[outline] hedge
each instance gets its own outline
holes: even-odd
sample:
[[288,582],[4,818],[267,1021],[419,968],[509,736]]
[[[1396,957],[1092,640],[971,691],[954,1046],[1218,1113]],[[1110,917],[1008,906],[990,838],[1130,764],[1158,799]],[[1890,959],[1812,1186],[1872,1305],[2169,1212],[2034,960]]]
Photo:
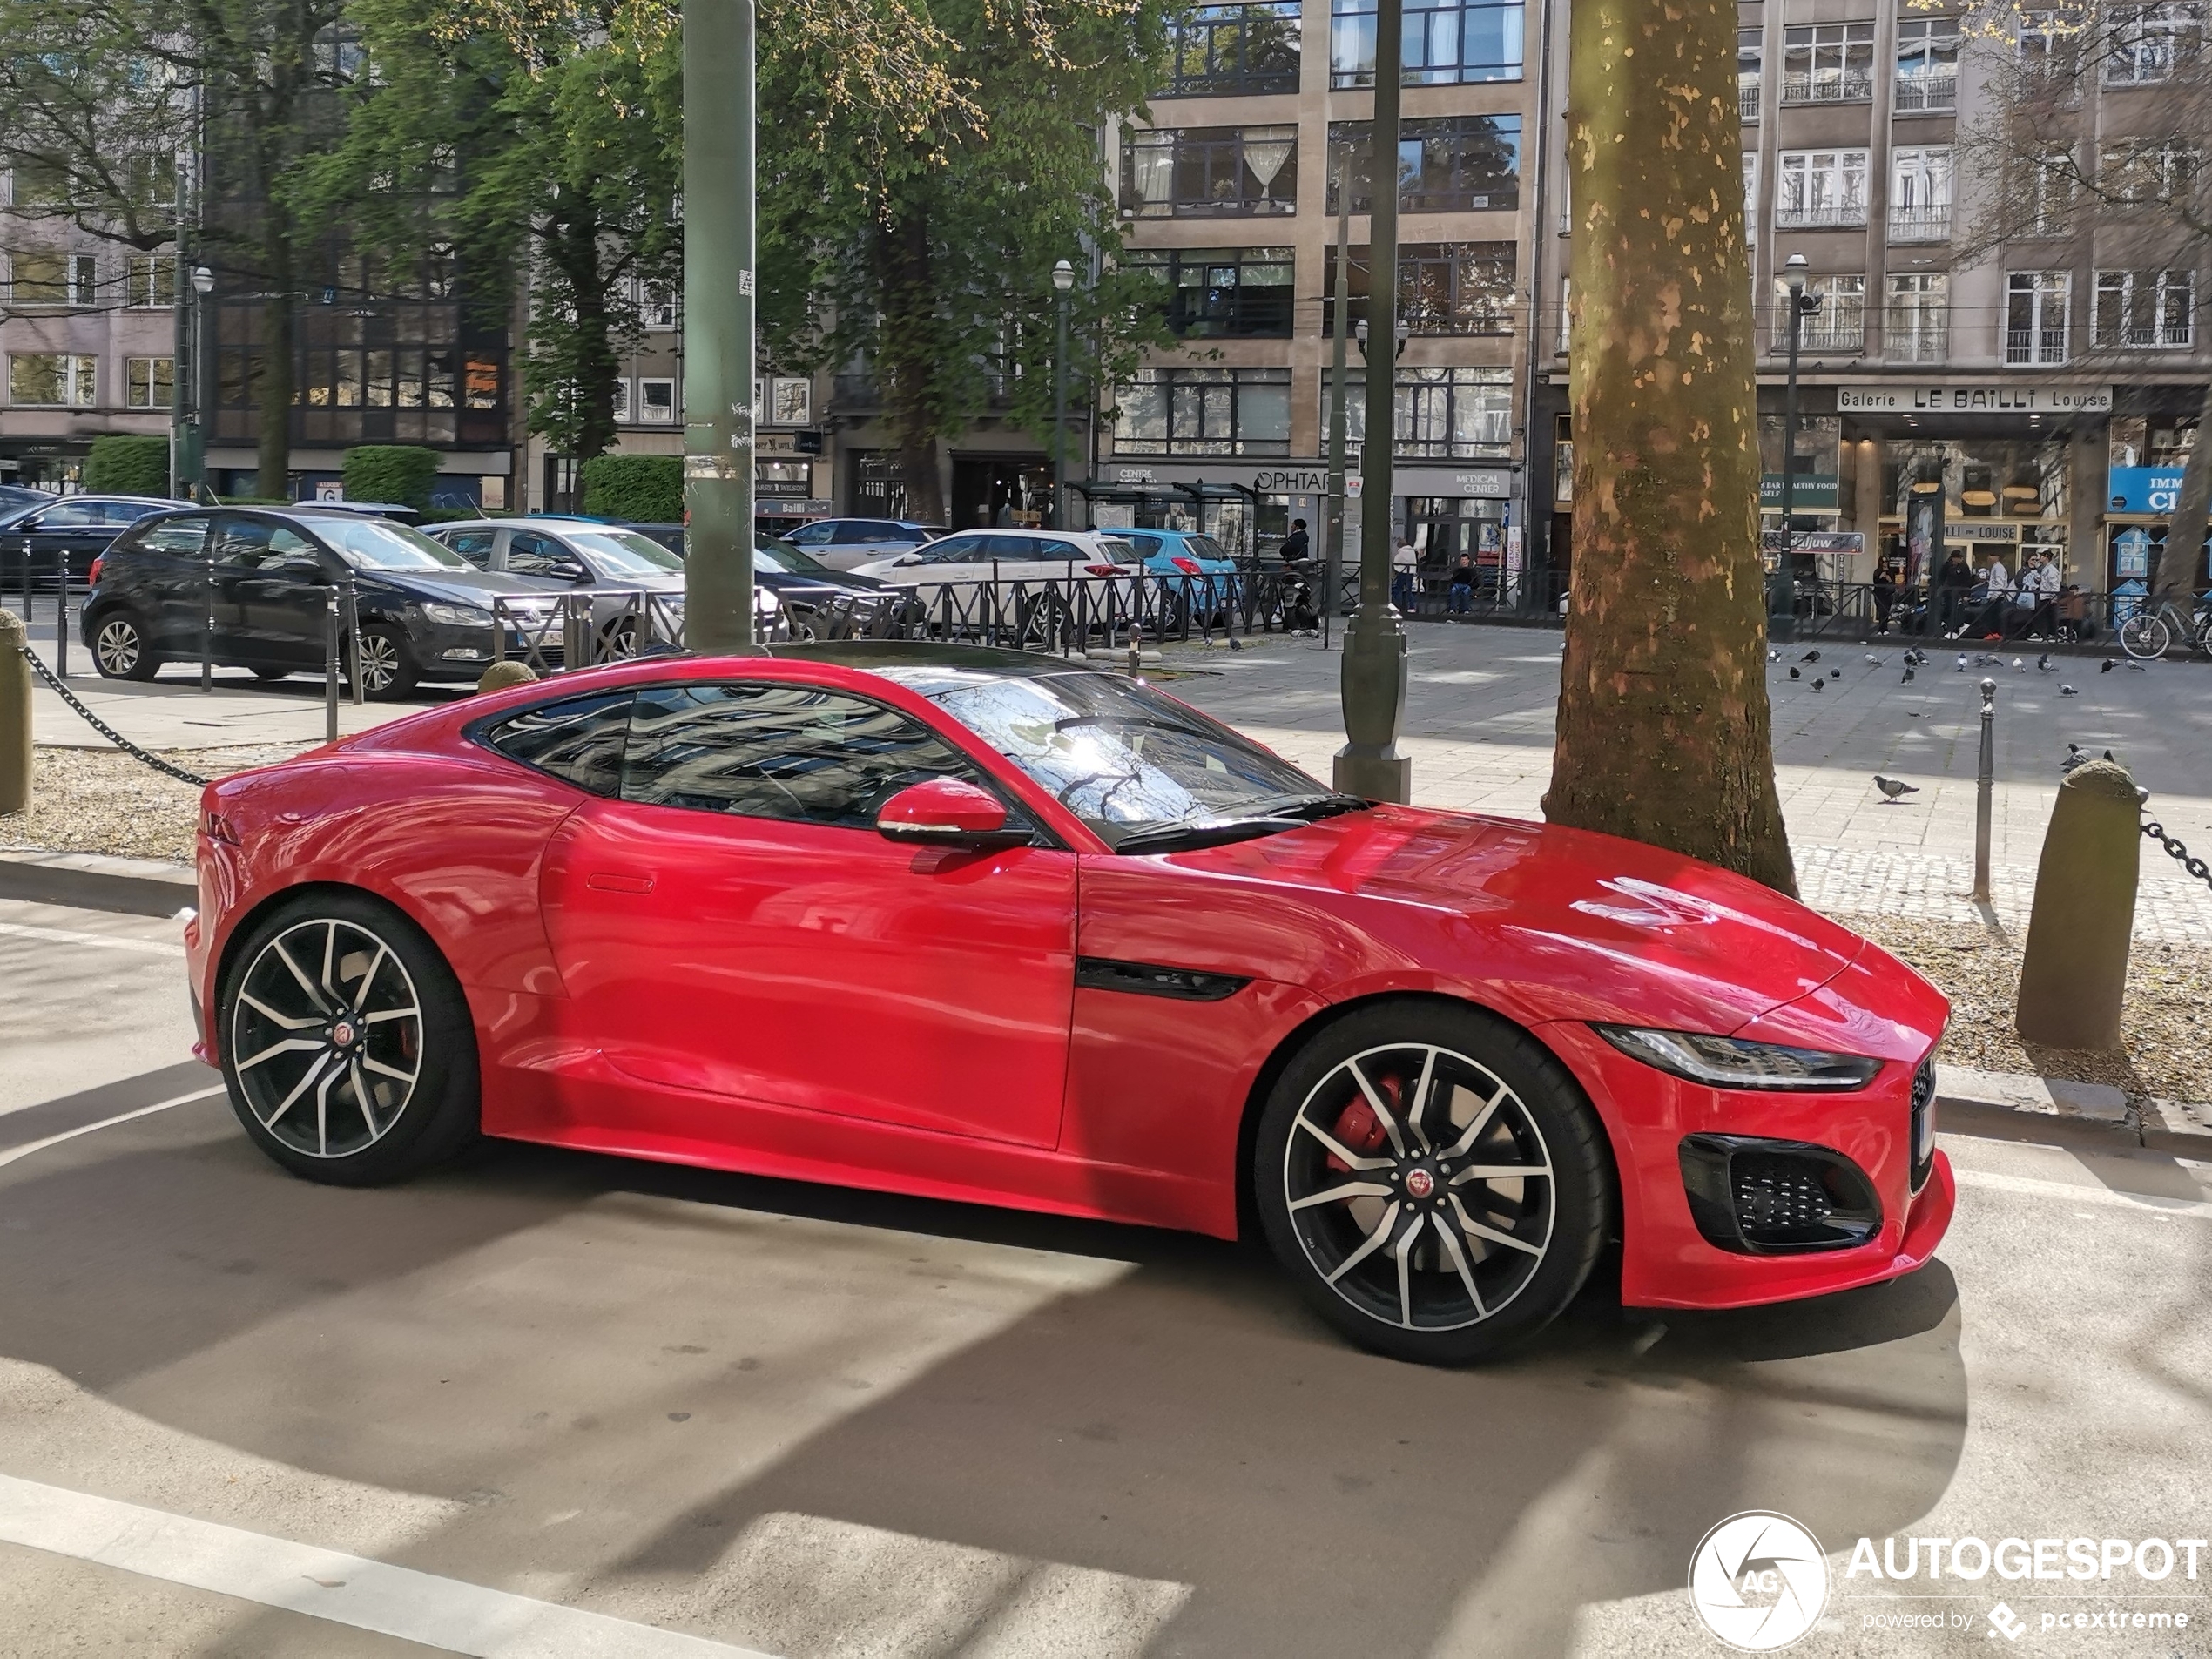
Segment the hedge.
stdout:
[[439,456],[435,450],[417,446],[375,445],[350,448],[342,459],[342,485],[347,500],[374,503],[404,504],[421,511],[429,509],[433,487],[438,473]]
[[586,461],[581,470],[585,515],[639,523],[680,523],[684,512],[683,458],[675,455],[603,455]]
[[169,491],[169,439],[157,435],[108,435],[94,438],[83,475],[83,487],[91,493],[165,497]]

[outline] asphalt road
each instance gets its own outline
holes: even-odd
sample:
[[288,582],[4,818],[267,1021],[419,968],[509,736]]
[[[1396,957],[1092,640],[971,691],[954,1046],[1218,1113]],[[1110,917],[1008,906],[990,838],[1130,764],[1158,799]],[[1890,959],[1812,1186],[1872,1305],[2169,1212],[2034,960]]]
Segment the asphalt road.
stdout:
[[[1233,1247],[1180,1237],[511,1147],[393,1190],[337,1192],[289,1179],[252,1151],[192,1062],[172,924],[0,902],[0,1655],[560,1655],[989,1656],[1712,1655],[1683,1588],[1694,1547],[1725,1515],[1771,1508],[1810,1527],[1830,1560],[1828,1613],[1794,1654],[2212,1653],[2212,1554],[2194,1580],[1891,1584],[1845,1573],[1857,1539],[2212,1536],[2212,1172],[2084,1135],[2067,1146],[1946,1133],[1962,1181],[1961,1216],[1937,1264],[1900,1285],[1790,1308],[1655,1319],[1590,1294],[1538,1347],[1510,1364],[1456,1374],[1398,1365],[1350,1351],[1302,1312],[1262,1261]],[[2044,1630],[2044,1615],[2115,1608],[2191,1615],[2180,1630]],[[1867,1629],[1898,1611],[1960,1615],[1953,1630]],[[2000,1593],[2027,1622],[2017,1644],[1994,1638],[1986,1619]]]

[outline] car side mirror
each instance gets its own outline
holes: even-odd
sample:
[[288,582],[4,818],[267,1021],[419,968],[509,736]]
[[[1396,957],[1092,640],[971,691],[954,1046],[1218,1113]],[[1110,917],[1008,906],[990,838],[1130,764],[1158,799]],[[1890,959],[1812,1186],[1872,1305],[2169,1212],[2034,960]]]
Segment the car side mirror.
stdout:
[[909,553],[897,558],[894,563],[897,567],[907,567],[918,565],[922,563],[921,556],[916,553]]
[[982,850],[1020,846],[1031,840],[1028,829],[1008,826],[1005,806],[988,791],[960,779],[940,778],[913,785],[894,794],[879,810],[874,822],[879,833],[894,841]]

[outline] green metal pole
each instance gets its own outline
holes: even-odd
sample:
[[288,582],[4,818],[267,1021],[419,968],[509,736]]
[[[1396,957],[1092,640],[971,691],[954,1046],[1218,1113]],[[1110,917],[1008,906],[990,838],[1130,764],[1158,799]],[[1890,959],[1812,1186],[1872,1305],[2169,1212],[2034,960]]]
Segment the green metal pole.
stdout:
[[1359,607],[1345,630],[1339,684],[1347,742],[1334,756],[1333,783],[1338,790],[1370,799],[1404,802],[1411,797],[1411,761],[1399,745],[1408,682],[1407,640],[1389,597],[1392,547],[1398,255],[1398,155],[1402,67],[1402,0],[1378,0],[1376,23],[1366,429],[1362,448],[1363,502]]
[[1348,276],[1350,183],[1347,167],[1339,165],[1336,172],[1339,206],[1337,233],[1332,338],[1332,415],[1330,425],[1325,538],[1325,600],[1322,609],[1323,644],[1327,647],[1339,595],[1346,502],[1346,456],[1348,429],[1347,386]]
[[[172,348],[172,422],[169,493],[172,499],[180,496],[191,475],[187,432],[187,377],[192,361],[189,328],[192,314],[188,309],[190,254],[186,232],[188,176],[185,166],[178,165],[174,197],[174,261],[172,290],[173,330]],[[158,256],[149,268],[158,273]]]
[[753,651],[755,206],[755,10],[753,0],[692,0],[684,9],[685,158],[685,356],[686,549],[685,570],[686,644],[697,654]]

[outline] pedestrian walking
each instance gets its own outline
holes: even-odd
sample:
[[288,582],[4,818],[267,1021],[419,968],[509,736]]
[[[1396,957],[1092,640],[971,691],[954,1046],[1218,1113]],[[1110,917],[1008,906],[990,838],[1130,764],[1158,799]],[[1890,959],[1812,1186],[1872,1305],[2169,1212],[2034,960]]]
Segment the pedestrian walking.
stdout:
[[2055,635],[2057,603],[2061,583],[2056,562],[2040,552],[2030,552],[2014,596],[2013,610],[2020,632],[2030,636],[2047,637]]
[[2013,589],[2013,583],[2010,573],[2001,558],[1993,554],[1981,578],[1984,602],[1974,631],[1986,637],[2002,637],[2005,629]]
[[1893,568],[1888,560],[1878,561],[1872,581],[1872,597],[1877,616],[1877,633],[1889,632],[1892,610],[1896,600],[1897,586]]
[[1306,523],[1303,518],[1292,519],[1290,532],[1280,545],[1280,556],[1286,563],[1296,563],[1311,557],[1311,543]]
[[1402,612],[1411,614],[1417,609],[1419,554],[1410,542],[1399,537],[1396,543],[1392,559],[1393,579],[1392,596],[1393,604]]
[[1979,585],[1977,577],[1967,563],[1963,550],[1952,548],[1932,583],[1939,630],[1947,637],[1959,628],[1968,594]]

